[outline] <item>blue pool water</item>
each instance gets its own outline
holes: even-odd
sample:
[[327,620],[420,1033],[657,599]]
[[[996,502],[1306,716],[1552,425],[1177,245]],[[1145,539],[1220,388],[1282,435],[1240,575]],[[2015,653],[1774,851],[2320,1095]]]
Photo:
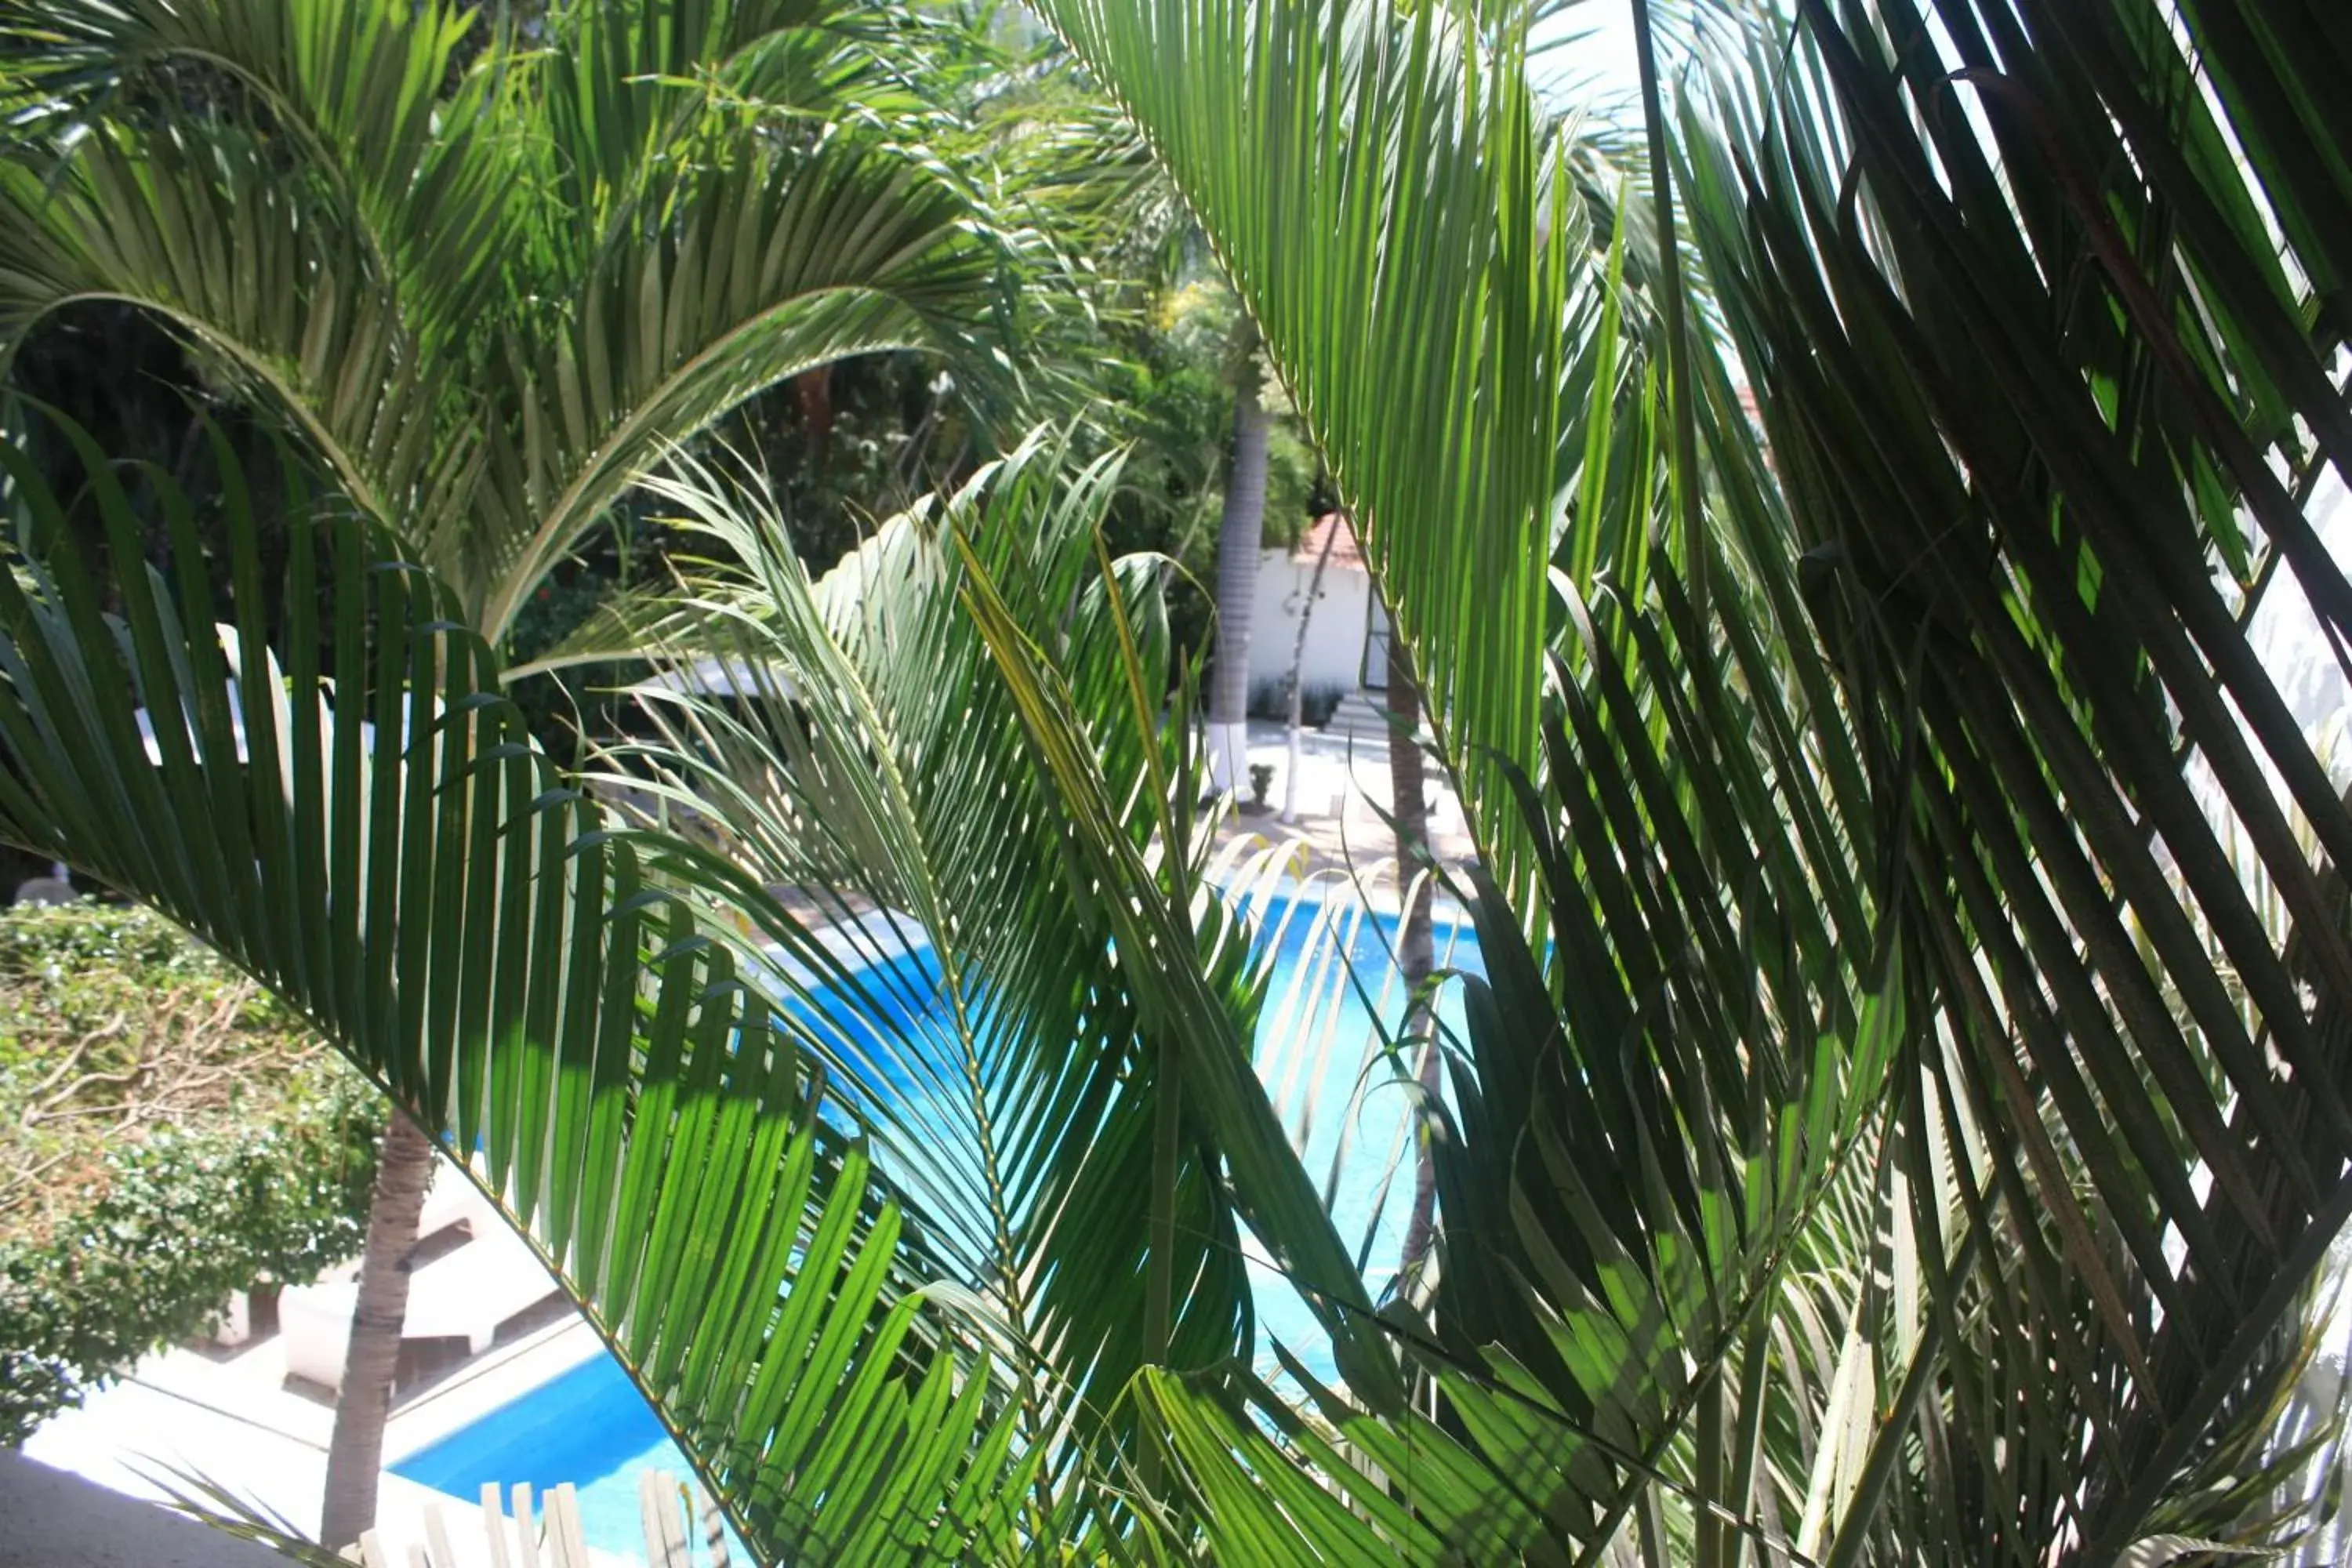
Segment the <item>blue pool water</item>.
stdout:
[[[506,1496],[516,1484],[530,1484],[537,1500],[565,1482],[575,1486],[584,1539],[592,1546],[642,1561],[645,1546],[638,1498],[639,1476],[649,1468],[682,1480],[691,1473],[667,1434],[610,1353],[601,1353],[471,1425],[389,1467],[398,1475],[470,1502],[478,1500],[484,1483],[499,1484]],[[749,1561],[740,1543],[730,1541],[730,1557]]]
[[[1395,1270],[1413,1198],[1414,1171],[1410,1149],[1411,1100],[1399,1081],[1412,1069],[1391,1055],[1389,1045],[1403,1022],[1406,996],[1391,963],[1396,920],[1349,910],[1328,913],[1313,902],[1302,900],[1268,909],[1260,938],[1275,948],[1275,972],[1254,1042],[1255,1064],[1277,1114],[1302,1147],[1302,1163],[1324,1196],[1341,1242],[1353,1249],[1376,1296]],[[1261,1340],[1276,1339],[1311,1371],[1327,1379],[1336,1376],[1328,1341],[1305,1300],[1270,1268],[1252,1262]],[[1440,968],[1482,973],[1476,941],[1466,918],[1443,914],[1435,921],[1434,957]],[[1437,1017],[1457,1038],[1464,1027],[1459,987],[1447,986],[1438,993]],[[1262,1342],[1259,1369],[1271,1376],[1277,1366]],[[1317,923],[1327,918],[1335,923],[1337,941],[1326,941]]]
[[[1393,1271],[1412,1200],[1407,1095],[1393,1083],[1400,1070],[1384,1054],[1375,1016],[1392,1036],[1405,1008],[1388,955],[1396,922],[1351,910],[1328,914],[1316,901],[1270,903],[1263,912],[1261,940],[1273,945],[1276,967],[1255,1039],[1256,1066],[1278,1113],[1302,1143],[1305,1164],[1328,1202],[1343,1242],[1358,1251],[1375,1292]],[[391,1468],[398,1475],[471,1502],[485,1483],[530,1483],[538,1494],[567,1481],[575,1487],[588,1544],[635,1559],[644,1552],[637,1499],[639,1473],[649,1468],[682,1479],[691,1472],[613,1357],[602,1354]],[[1251,1271],[1263,1340],[1276,1339],[1322,1376],[1332,1373],[1328,1347],[1306,1304],[1275,1272],[1254,1263]],[[919,1019],[937,975],[926,962],[906,961],[858,973],[871,1006],[897,1024]],[[1480,956],[1466,921],[1442,912],[1435,925],[1440,966],[1478,973]],[[1440,1022],[1460,1031],[1459,992],[1449,987],[1439,998]],[[932,1088],[891,1070],[889,1078],[912,1098],[925,1098]],[[1317,921],[1334,921],[1338,940],[1317,942]],[[1261,1342],[1261,1367],[1272,1373],[1274,1359]]]

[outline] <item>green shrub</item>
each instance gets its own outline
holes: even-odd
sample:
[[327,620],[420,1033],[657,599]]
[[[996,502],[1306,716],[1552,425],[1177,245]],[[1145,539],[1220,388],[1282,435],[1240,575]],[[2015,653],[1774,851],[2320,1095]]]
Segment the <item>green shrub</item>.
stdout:
[[309,1037],[295,1017],[168,923],[143,912],[86,905],[0,913],[0,1443],[12,1443],[155,1345],[204,1331],[231,1292],[262,1280],[299,1281],[360,1249],[382,1107],[373,1089]]

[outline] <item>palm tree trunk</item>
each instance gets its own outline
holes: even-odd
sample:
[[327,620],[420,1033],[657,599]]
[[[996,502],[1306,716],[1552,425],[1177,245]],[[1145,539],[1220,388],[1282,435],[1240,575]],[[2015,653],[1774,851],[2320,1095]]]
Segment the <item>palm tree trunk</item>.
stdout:
[[[1420,698],[1407,646],[1392,628],[1388,643],[1387,710],[1391,729],[1389,743],[1391,801],[1401,884],[1411,890],[1401,919],[1397,954],[1400,974],[1414,1000],[1405,1022],[1404,1039],[1419,1043],[1415,1068],[1422,1089],[1433,1098],[1442,1083],[1441,1065],[1429,1011],[1419,996],[1434,965],[1432,920],[1433,879],[1415,876],[1431,864],[1423,755],[1414,737],[1419,725]],[[1418,1271],[1433,1240],[1436,1190],[1434,1165],[1425,1134],[1417,1139],[1415,1194],[1401,1265],[1407,1277]]]
[[1339,528],[1337,524],[1326,528],[1301,606],[1289,679],[1286,742],[1287,752],[1285,783],[1285,799],[1278,820],[1286,826],[1296,821],[1302,746],[1303,711],[1303,670],[1312,615],[1321,592],[1326,571]]
[[332,1551],[352,1542],[373,1523],[384,1436],[409,1292],[411,1256],[415,1247],[424,1199],[433,1173],[434,1145],[406,1115],[394,1111],[380,1147],[350,1341],[327,1460],[320,1541]]
[[1213,788],[1219,794],[1232,794],[1245,764],[1249,660],[1255,594],[1262,542],[1267,463],[1268,418],[1260,401],[1254,355],[1254,336],[1236,375],[1232,464],[1225,491],[1218,542],[1215,654],[1208,711],[1210,774]]

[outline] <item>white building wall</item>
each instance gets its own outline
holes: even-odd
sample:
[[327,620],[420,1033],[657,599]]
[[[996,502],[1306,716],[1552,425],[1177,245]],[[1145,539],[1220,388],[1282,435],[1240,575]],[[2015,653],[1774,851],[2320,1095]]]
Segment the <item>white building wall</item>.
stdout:
[[[1327,565],[1309,624],[1302,671],[1302,684],[1309,690],[1326,687],[1349,692],[1360,687],[1371,582],[1360,565]],[[1297,648],[1299,617],[1314,572],[1314,562],[1295,560],[1286,550],[1262,553],[1254,603],[1250,663],[1251,688],[1286,680]]]

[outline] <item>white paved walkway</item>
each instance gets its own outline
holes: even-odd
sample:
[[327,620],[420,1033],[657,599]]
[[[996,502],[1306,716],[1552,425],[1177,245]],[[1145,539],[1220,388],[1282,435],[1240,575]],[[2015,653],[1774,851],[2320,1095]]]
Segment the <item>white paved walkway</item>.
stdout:
[[[26,1457],[133,1497],[165,1501],[179,1472],[195,1474],[257,1504],[309,1536],[319,1527],[332,1407],[288,1390],[289,1335],[282,1331],[226,1354],[173,1348],[147,1356],[124,1378],[47,1422],[23,1446]],[[390,1466],[602,1352],[602,1342],[575,1313],[486,1352],[398,1404],[387,1423],[384,1456]],[[548,1294],[553,1284],[525,1248],[492,1216],[492,1226],[419,1269],[418,1279],[436,1280],[442,1295],[478,1296],[492,1324]],[[489,1562],[480,1529],[456,1529],[458,1509],[478,1516],[478,1499],[454,1500],[386,1470],[380,1482],[378,1535],[397,1563],[408,1561],[408,1545],[425,1543],[426,1507],[442,1503],[463,1568]],[[436,1230],[482,1207],[478,1202],[429,1205]],[[411,1331],[488,1338],[476,1322],[415,1325]],[[434,1189],[463,1198],[472,1194],[452,1167]],[[514,1282],[516,1254],[531,1278]],[[311,1373],[307,1360],[290,1370]]]
[[[195,1473],[260,1505],[308,1535],[318,1528],[332,1410],[282,1388],[285,1363],[276,1336],[223,1362],[181,1348],[151,1354],[127,1377],[47,1423],[23,1447],[26,1457],[131,1496],[160,1501],[168,1500],[173,1468]],[[387,1425],[385,1459],[391,1465],[601,1352],[602,1344],[583,1321],[573,1316],[485,1355],[397,1407]],[[410,1544],[425,1543],[425,1508],[438,1502],[454,1527],[460,1510],[472,1514],[478,1500],[455,1500],[386,1470],[380,1482],[378,1537],[404,1563]],[[488,1567],[478,1530],[452,1530],[463,1568]],[[621,1568],[628,1560],[604,1556],[602,1560]]]

